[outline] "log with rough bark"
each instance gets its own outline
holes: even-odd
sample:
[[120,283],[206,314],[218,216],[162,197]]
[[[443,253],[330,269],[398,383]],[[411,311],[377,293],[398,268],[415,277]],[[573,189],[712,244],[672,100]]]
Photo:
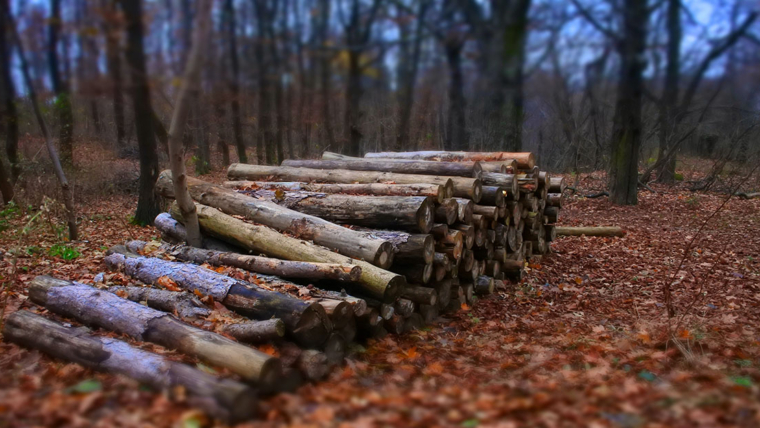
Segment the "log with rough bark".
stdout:
[[285,325],[280,319],[274,318],[269,320],[257,321],[251,321],[227,324],[222,327],[222,332],[233,337],[238,341],[255,344],[267,342],[284,337],[285,331]]
[[510,195],[515,195],[519,190],[519,183],[516,175],[512,174],[490,173],[483,173],[481,180],[483,186],[497,186],[503,189]]
[[428,264],[413,264],[395,265],[390,268],[392,271],[404,276],[405,276],[408,282],[416,284],[427,284],[432,277],[434,271],[432,262]]
[[[357,283],[345,283],[345,288],[349,291],[356,290],[365,295],[389,302],[395,299],[405,283],[404,277],[379,268],[369,263],[341,255],[324,248],[299,239],[289,237],[267,227],[244,222],[210,207],[198,205],[198,215],[202,230],[206,233],[233,243],[243,248],[283,259],[325,263],[351,264],[360,266],[362,270],[361,277]],[[171,214],[179,216],[173,205]]]
[[567,186],[564,177],[550,177],[549,182],[548,191],[552,193],[557,193],[561,194],[565,191]]
[[[160,213],[154,220],[154,226],[161,232],[163,241],[175,243],[185,243],[187,240],[187,232],[184,225],[175,220],[167,213]],[[202,247],[204,248],[218,251],[233,252],[239,251],[239,249],[227,243],[207,236],[202,236]]]
[[559,214],[560,210],[559,207],[554,207],[548,206],[550,207],[546,207],[544,211],[544,215],[548,218],[549,223],[555,223],[557,222],[559,218]]
[[518,168],[518,164],[516,160],[512,159],[505,159],[507,160],[495,161],[481,161],[481,167],[483,172],[506,173],[513,174],[517,172]]
[[506,190],[502,187],[496,186],[492,186],[484,185],[482,188],[482,195],[480,203],[483,205],[492,205],[490,206],[500,207],[504,206],[506,201],[505,196],[505,192]]
[[234,311],[251,318],[265,320],[274,317],[282,319],[286,326],[287,332],[299,343],[307,347],[315,347],[324,343],[332,329],[332,324],[324,310],[318,303],[304,301],[288,295],[263,289],[253,284],[226,276],[196,265],[174,262],[154,258],[127,256],[117,253],[112,253],[104,259],[110,269],[117,270],[148,284],[160,284],[168,278],[179,287],[189,291],[197,291],[203,295],[207,295]]
[[459,222],[466,224],[470,224],[472,221],[473,212],[475,203],[471,200],[463,198],[454,198],[458,205],[457,218]]
[[622,237],[626,234],[622,228],[614,226],[608,227],[572,227],[556,226],[555,228],[556,236],[583,236],[610,237]]
[[411,230],[428,233],[434,222],[434,213],[435,205],[431,198],[420,196],[381,197],[315,193],[316,192],[282,192],[267,190],[239,191],[259,201],[268,201],[298,212],[332,222],[379,228]]
[[[198,264],[207,263],[214,266],[230,266],[267,275],[273,275],[285,278],[300,278],[318,280],[326,279],[341,281],[358,281],[361,276],[361,267],[354,265],[327,263],[315,263],[299,261],[291,261],[265,257],[253,256],[230,252],[223,252],[190,247],[182,245],[166,245],[160,247],[160,251],[180,260],[192,262]],[[147,243],[143,241],[131,241],[126,244],[127,249],[133,252],[142,251]]]
[[386,152],[366,153],[365,158],[411,159],[420,160],[447,161],[506,161],[513,158],[517,163],[520,169],[532,169],[535,165],[535,158],[532,152],[475,152],[453,151],[418,151],[416,152]]
[[488,206],[475,204],[473,207],[473,214],[477,214],[486,217],[491,220],[495,220],[498,219],[498,208],[494,206]]
[[450,225],[457,221],[459,206],[455,198],[446,198],[441,204],[436,207],[435,214],[435,221],[442,224]]
[[422,317],[424,324],[428,325],[433,323],[437,319],[439,314],[439,310],[437,305],[420,305],[419,309],[419,313]]
[[494,280],[492,277],[483,275],[478,277],[474,284],[474,290],[475,294],[479,295],[483,295],[492,294],[494,290]]
[[[216,207],[228,214],[237,215],[294,235],[304,240],[312,240],[316,243],[338,251],[345,255],[365,260],[378,266],[386,267],[392,264],[392,249],[390,244],[384,241],[371,238],[320,218],[312,216],[288,209],[268,201],[258,200],[204,181],[188,177],[187,182],[188,190],[193,198],[202,204]],[[171,172],[163,171],[156,184],[156,189],[162,196],[171,198],[173,190]]]
[[452,229],[459,231],[463,234],[464,241],[463,239],[464,248],[468,249],[472,248],[474,244],[476,231],[474,226],[470,224],[453,224]]
[[380,230],[368,230],[364,232],[370,234],[377,238],[385,240],[389,242],[393,245],[394,253],[394,260],[397,262],[414,262],[428,264],[433,262],[435,247],[435,243],[433,235],[425,234],[411,234],[403,232]]
[[440,311],[446,308],[450,302],[452,285],[455,284],[458,286],[458,280],[453,278],[448,278],[431,285],[436,290],[437,296],[437,305]]
[[185,324],[168,314],[119,297],[114,294],[85,285],[45,276],[38,276],[29,283],[29,299],[59,315],[73,318],[83,323],[130,336],[135,339],[149,341],[186,354],[196,356],[210,364],[226,368],[246,379],[264,385],[271,385],[280,376],[281,368],[278,360],[268,355],[235,342],[220,335]]
[[394,303],[394,309],[396,314],[404,318],[410,316],[414,311],[415,306],[414,302],[408,299],[400,298]]
[[545,228],[545,237],[547,242],[551,242],[555,240],[556,240],[557,235],[556,226],[554,225],[546,225]]
[[549,193],[547,196],[546,200],[546,204],[550,206],[554,206],[560,208],[562,207],[562,204],[563,198],[561,193]]
[[417,313],[412,313],[409,317],[405,319],[403,333],[422,329],[426,325],[421,314]]
[[402,297],[410,300],[416,303],[421,304],[425,304],[432,305],[436,304],[437,300],[437,294],[435,289],[433,288],[417,286],[407,286],[402,292]]
[[209,315],[210,311],[195,295],[185,292],[176,292],[148,287],[132,286],[112,286],[106,290],[134,302],[145,302],[150,307],[165,312],[174,313],[181,318],[186,319],[190,319]]
[[456,176],[477,178],[482,171],[479,162],[448,162],[401,160],[371,159],[361,158],[338,160],[323,159],[321,160],[299,160],[289,159],[282,162],[282,166],[291,167],[334,170],[338,169],[358,171],[376,171],[407,174],[418,174],[448,176]]
[[247,181],[226,181],[223,187],[248,190],[255,189],[315,192],[333,194],[361,195],[374,196],[426,196],[431,197],[439,203],[445,199],[453,196],[453,183],[447,183],[451,186],[435,184],[391,184],[377,183],[353,184],[286,182]]
[[113,338],[101,337],[91,334],[84,328],[68,327],[27,311],[18,311],[8,316],[3,327],[3,337],[7,341],[44,352],[58,359],[79,364],[85,367],[105,372],[124,375],[160,390],[170,390],[176,387],[182,387],[187,393],[190,404],[199,407],[212,416],[230,423],[240,422],[254,417],[258,412],[257,395],[250,387],[236,381],[219,378],[190,366],[170,360],[164,356],[136,348],[125,342]]

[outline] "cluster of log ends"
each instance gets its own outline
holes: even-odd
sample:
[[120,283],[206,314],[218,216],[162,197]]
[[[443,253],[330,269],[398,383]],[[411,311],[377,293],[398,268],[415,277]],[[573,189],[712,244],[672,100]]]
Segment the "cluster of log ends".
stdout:
[[259,412],[257,394],[251,387],[233,380],[219,378],[190,366],[171,360],[161,355],[139,349],[120,340],[93,335],[83,328],[67,327],[39,315],[22,310],[8,316],[3,327],[3,339],[22,346],[41,351],[53,357],[104,372],[123,375],[160,390],[171,392],[176,387],[183,387],[187,394],[190,404],[199,407],[212,416],[230,423],[235,423],[254,418]]

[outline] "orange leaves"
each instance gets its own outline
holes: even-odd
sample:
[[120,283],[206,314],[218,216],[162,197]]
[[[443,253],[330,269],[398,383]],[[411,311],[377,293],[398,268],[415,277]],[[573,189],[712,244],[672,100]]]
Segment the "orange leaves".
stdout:
[[157,285],[158,285],[167,289],[167,290],[174,291],[181,291],[181,289],[174,280],[173,280],[167,276],[162,276],[156,281]]
[[639,339],[642,343],[647,344],[651,343],[651,338],[648,332],[642,332],[637,335],[638,341]]
[[428,365],[423,371],[424,374],[430,376],[437,376],[443,373],[444,368],[442,364],[441,363],[436,361]]
[[461,310],[466,311],[470,310],[470,306],[463,302],[461,305]]
[[275,357],[279,357],[279,353],[277,349],[273,346],[270,344],[265,344],[258,347],[258,350],[268,355]]
[[419,354],[416,347],[412,347],[406,351],[402,351],[401,355],[402,353],[406,358],[411,359],[418,358]]

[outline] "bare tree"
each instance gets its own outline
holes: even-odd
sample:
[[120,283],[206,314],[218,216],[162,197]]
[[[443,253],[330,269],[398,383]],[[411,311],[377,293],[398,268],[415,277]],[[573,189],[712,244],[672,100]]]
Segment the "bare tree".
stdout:
[[61,156],[64,164],[73,164],[73,143],[74,121],[69,83],[67,78],[61,74],[59,57],[58,52],[60,32],[62,24],[60,9],[61,9],[61,0],[50,0],[51,14],[48,24],[48,63],[52,85],[54,91],[56,95],[55,108],[58,114],[59,124]]
[[225,0],[223,15],[227,32],[227,39],[231,70],[231,76],[229,79],[229,86],[231,99],[230,104],[232,119],[233,130],[239,163],[248,163],[246,148],[242,133],[240,106],[239,97],[240,97],[239,90],[240,69],[238,56],[237,37],[235,14],[233,0]]
[[[9,181],[10,179],[11,189],[21,172],[18,156],[19,116],[16,105],[16,93],[11,72],[12,64],[11,45],[8,40],[8,33],[4,30],[0,30],[0,131],[5,131],[6,143],[6,152],[10,166]],[[10,9],[9,0],[0,0],[0,19],[5,19],[4,17],[10,15]]]

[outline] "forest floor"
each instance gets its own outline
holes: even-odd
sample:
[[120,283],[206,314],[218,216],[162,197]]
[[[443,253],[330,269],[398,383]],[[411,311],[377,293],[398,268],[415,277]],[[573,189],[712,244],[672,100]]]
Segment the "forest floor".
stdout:
[[[486,298],[437,325],[400,337],[389,336],[366,343],[324,382],[264,400],[262,420],[248,426],[468,426],[571,426],[628,427],[760,426],[760,200],[730,200],[720,209],[726,194],[689,192],[685,186],[652,186],[657,193],[641,191],[637,207],[615,207],[604,198],[591,199],[575,196],[567,198],[560,222],[565,225],[620,225],[628,232],[624,238],[561,238],[552,244],[553,254],[532,261],[524,281]],[[9,208],[0,213],[0,278],[4,285],[4,317],[19,309],[36,308],[27,301],[26,284],[36,275],[47,274],[89,283],[104,267],[102,260],[106,248],[129,239],[147,239],[158,236],[154,229],[129,224],[137,197],[117,191],[96,177],[106,171],[128,181],[135,172],[134,161],[111,161],[86,174],[93,183],[78,186],[82,241],[64,245],[58,204],[40,198],[30,207]],[[95,372],[2,342],[0,346],[0,426],[119,426],[198,427],[210,423],[179,400],[155,393],[128,379]],[[578,185],[589,192],[602,186],[603,174],[584,174]],[[669,319],[664,289],[669,283],[675,316]],[[194,361],[150,345],[142,346],[188,362]],[[217,172],[208,179],[221,182],[224,172]],[[38,188],[53,188],[38,181]]]

